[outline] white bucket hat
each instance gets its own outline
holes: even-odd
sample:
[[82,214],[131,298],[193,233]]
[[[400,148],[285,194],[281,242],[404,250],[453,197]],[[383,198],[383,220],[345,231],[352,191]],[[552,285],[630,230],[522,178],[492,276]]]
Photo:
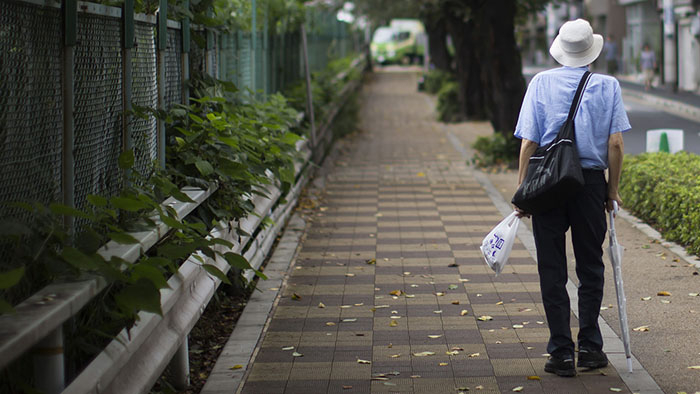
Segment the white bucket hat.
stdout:
[[588,21],[581,19],[567,22],[562,25],[557,36],[554,40],[550,48],[550,53],[557,62],[565,66],[574,67],[579,67],[591,64],[600,54],[604,44],[603,37],[598,34],[594,34],[591,26]]

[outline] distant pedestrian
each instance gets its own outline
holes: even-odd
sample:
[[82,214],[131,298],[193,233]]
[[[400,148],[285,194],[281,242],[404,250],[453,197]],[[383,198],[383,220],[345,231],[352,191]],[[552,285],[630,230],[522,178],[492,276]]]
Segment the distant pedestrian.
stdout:
[[607,73],[614,76],[617,72],[618,68],[617,59],[617,45],[612,35],[609,35],[606,40],[604,47],[605,58],[606,62]]
[[644,44],[643,49],[640,56],[640,67],[642,71],[644,79],[645,90],[649,90],[655,76],[656,62],[656,57],[654,51],[650,48],[649,44]]
[[[562,376],[573,376],[577,373],[573,363],[575,346],[570,329],[570,301],[566,288],[568,279],[565,234],[570,227],[573,244],[578,282],[579,329],[577,341],[579,350],[577,366],[583,368],[602,368],[608,364],[598,320],[603,295],[604,271],[602,246],[607,229],[605,210],[611,211],[614,202],[622,203],[618,190],[624,149],[622,133],[631,128],[622,100],[619,82],[613,77],[601,74],[593,74],[588,81],[574,119],[576,144],[580,158],[585,184],[581,192],[543,213],[532,215],[532,224],[537,252],[537,260],[541,291],[550,334],[547,350],[550,356],[545,365],[545,371]],[[525,178],[529,160],[537,148],[552,142],[566,118],[579,82],[591,63],[600,55],[603,45],[603,36],[594,33],[588,21],[579,19],[565,23],[550,48],[550,53],[563,67],[545,71],[535,75],[529,85],[524,98],[514,136],[522,139],[519,162],[519,185]],[[521,217],[530,215],[516,207]],[[605,169],[609,169],[606,183]]]

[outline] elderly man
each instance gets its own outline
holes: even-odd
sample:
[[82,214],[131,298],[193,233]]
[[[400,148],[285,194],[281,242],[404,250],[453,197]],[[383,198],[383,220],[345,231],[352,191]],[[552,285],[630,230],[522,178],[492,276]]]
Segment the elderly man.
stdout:
[[[577,373],[574,364],[574,346],[570,326],[570,301],[566,289],[568,277],[565,244],[565,232],[571,227],[577,274],[580,284],[578,290],[579,305],[578,368],[601,368],[609,363],[603,351],[603,339],[597,322],[603,294],[604,274],[602,246],[606,231],[605,209],[612,209],[613,200],[622,205],[618,190],[623,154],[623,133],[631,128],[622,100],[619,83],[614,77],[593,73],[585,87],[574,119],[576,143],[585,181],[583,190],[567,200],[545,212],[531,216],[536,246],[541,291],[550,333],[547,350],[550,355],[544,370],[562,376],[573,376]],[[528,162],[536,148],[552,141],[566,118],[579,82],[591,63],[599,56],[603,46],[603,37],[594,33],[588,21],[580,19],[563,24],[550,49],[550,54],[562,67],[541,72],[532,79],[525,95],[514,136],[522,139],[519,163],[519,184],[525,178]],[[516,207],[522,217],[529,215]],[[606,168],[608,172],[607,183],[605,175]]]

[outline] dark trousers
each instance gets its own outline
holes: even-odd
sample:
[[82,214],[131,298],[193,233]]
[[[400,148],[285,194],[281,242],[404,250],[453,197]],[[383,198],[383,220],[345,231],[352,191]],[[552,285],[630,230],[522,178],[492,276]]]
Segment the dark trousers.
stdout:
[[602,170],[584,170],[585,185],[582,191],[552,210],[532,217],[532,222],[537,254],[541,291],[550,333],[550,338],[547,349],[550,354],[559,356],[574,355],[574,347],[570,327],[570,300],[567,293],[566,284],[568,279],[565,246],[565,234],[570,226],[576,263],[576,273],[580,283],[578,290],[579,324],[578,343],[580,347],[596,350],[602,350],[603,342],[598,323],[598,319],[603,295],[604,275],[604,265],[602,259],[602,246],[607,230],[605,211],[605,203],[607,199],[607,184]]

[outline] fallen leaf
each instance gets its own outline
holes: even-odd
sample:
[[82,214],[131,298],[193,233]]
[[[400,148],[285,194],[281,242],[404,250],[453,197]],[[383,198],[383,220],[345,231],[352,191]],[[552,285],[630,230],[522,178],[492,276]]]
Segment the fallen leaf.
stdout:
[[403,293],[402,290],[396,290],[389,292],[390,295],[399,296]]
[[455,305],[459,305],[460,303],[460,301],[458,300],[455,300],[451,301],[451,304]]
[[432,312],[436,314],[441,314],[442,312],[442,310],[436,310]]
[[325,322],[326,326],[334,326],[337,324],[333,322],[326,322],[326,324]]
[[468,310],[463,310],[460,312],[460,316],[464,316],[468,314]]
[[285,351],[293,350],[296,347],[292,346],[287,346],[289,347],[283,347],[282,350]]
[[357,318],[346,318],[348,319],[343,319],[342,322],[356,322],[357,320]]
[[279,287],[273,287],[271,288],[267,289],[271,291],[275,291],[279,290]]
[[700,365],[694,365],[696,366],[692,366],[686,367],[689,369],[700,370]]
[[389,378],[382,376],[375,376],[371,378],[371,380],[380,381],[388,381],[389,379]]
[[503,301],[500,301],[495,304],[497,305],[503,305]]
[[375,305],[374,308],[376,309],[387,308],[391,306],[389,305]]
[[425,177],[425,173],[423,172],[419,172],[415,175],[418,177]]
[[599,308],[601,309],[599,310],[603,311],[609,309],[608,307],[604,306],[603,306]]
[[530,308],[521,308],[517,311],[522,312],[529,312],[533,310]]
[[411,272],[403,272],[403,275],[407,276],[411,274]]
[[395,320],[391,320],[389,324],[390,327],[394,327],[398,326],[398,322]]
[[542,321],[536,321],[536,324],[542,325],[545,323]]
[[413,356],[420,357],[430,356],[435,355],[435,353],[430,351],[422,351],[424,352],[413,353]]
[[652,300],[650,299],[653,297],[649,296],[644,296],[646,297],[642,297],[641,300],[646,301]]
[[405,297],[408,298],[415,298],[415,295],[413,295],[405,294]]
[[458,280],[461,282],[469,282],[470,280],[471,279],[462,278]]
[[352,305],[341,305],[340,307],[341,309],[345,309],[352,308]]
[[390,316],[390,319],[399,319],[402,317],[400,316]]
[[455,351],[464,351],[464,349],[460,347],[454,346],[450,348],[450,350]]
[[449,364],[445,362],[441,362],[437,365],[441,366],[445,366],[449,365]]
[[434,293],[436,296],[443,296],[446,294],[443,292],[438,292]]
[[419,285],[417,284],[411,284],[410,287],[415,288],[419,287]]
[[533,376],[529,376],[528,375],[527,380],[540,380],[542,379],[538,376],[534,375]]
[[649,327],[645,325],[641,326],[638,327],[632,329],[634,330],[632,331],[643,332],[649,331]]
[[303,354],[296,352],[294,352],[293,355],[293,357],[303,357]]
[[671,293],[667,291],[659,291],[657,294],[657,296],[671,296]]
[[643,247],[641,248],[645,249],[649,249],[650,247],[651,246],[646,244],[641,246]]
[[454,290],[458,289],[458,285],[454,284],[450,284],[448,287],[449,290]]
[[514,388],[511,390],[514,392],[523,392],[521,391],[525,388],[523,386],[519,386]]
[[672,302],[669,300],[660,300],[661,303],[665,304],[669,304]]
[[236,365],[235,365],[229,368],[231,370],[235,370],[242,369],[243,367],[242,365],[238,364]]
[[480,354],[478,351],[477,353],[473,353],[468,356],[468,357],[472,358],[479,357],[480,355]]
[[440,335],[428,335],[429,338],[434,339],[440,338],[442,337],[441,333]]
[[524,326],[520,324],[516,324],[512,326],[515,330],[516,329],[524,328]]
[[388,348],[393,348],[393,343],[389,343],[387,347]]
[[296,293],[293,293],[291,297],[292,300],[300,300],[301,298],[301,296]]
[[484,386],[483,385],[479,385],[474,388],[477,390],[483,390],[484,388]]
[[353,273],[346,273],[345,276],[348,277],[353,277],[356,275]]
[[355,306],[364,306],[364,303],[357,303],[355,304],[353,305]]
[[390,356],[392,358],[399,358],[400,356],[400,354],[395,354]]
[[482,297],[482,294],[478,293],[475,295],[478,297]]
[[354,387],[350,385],[344,385],[341,387],[345,390],[351,389]]
[[447,266],[449,267],[458,267],[458,264],[456,263],[452,263]]
[[362,364],[371,364],[371,361],[360,359],[358,357],[357,362],[357,363]]
[[422,376],[418,375],[412,375],[409,377],[416,379],[414,378],[419,378]]
[[696,297],[700,296],[700,293],[688,293],[688,296],[695,297]]
[[384,382],[383,384],[387,386],[396,386],[396,384],[391,382]]
[[477,320],[482,321],[488,321],[493,320],[493,317],[487,315],[483,315],[479,317],[478,316]]
[[449,355],[457,355],[460,353],[456,350],[452,351],[447,351],[446,354]]
[[608,389],[612,392],[621,392],[622,390],[623,389],[612,387]]
[[318,308],[324,308],[327,306],[321,302],[318,304]]
[[366,260],[366,264],[371,265],[372,265],[376,264],[376,260],[377,259],[374,258]]

